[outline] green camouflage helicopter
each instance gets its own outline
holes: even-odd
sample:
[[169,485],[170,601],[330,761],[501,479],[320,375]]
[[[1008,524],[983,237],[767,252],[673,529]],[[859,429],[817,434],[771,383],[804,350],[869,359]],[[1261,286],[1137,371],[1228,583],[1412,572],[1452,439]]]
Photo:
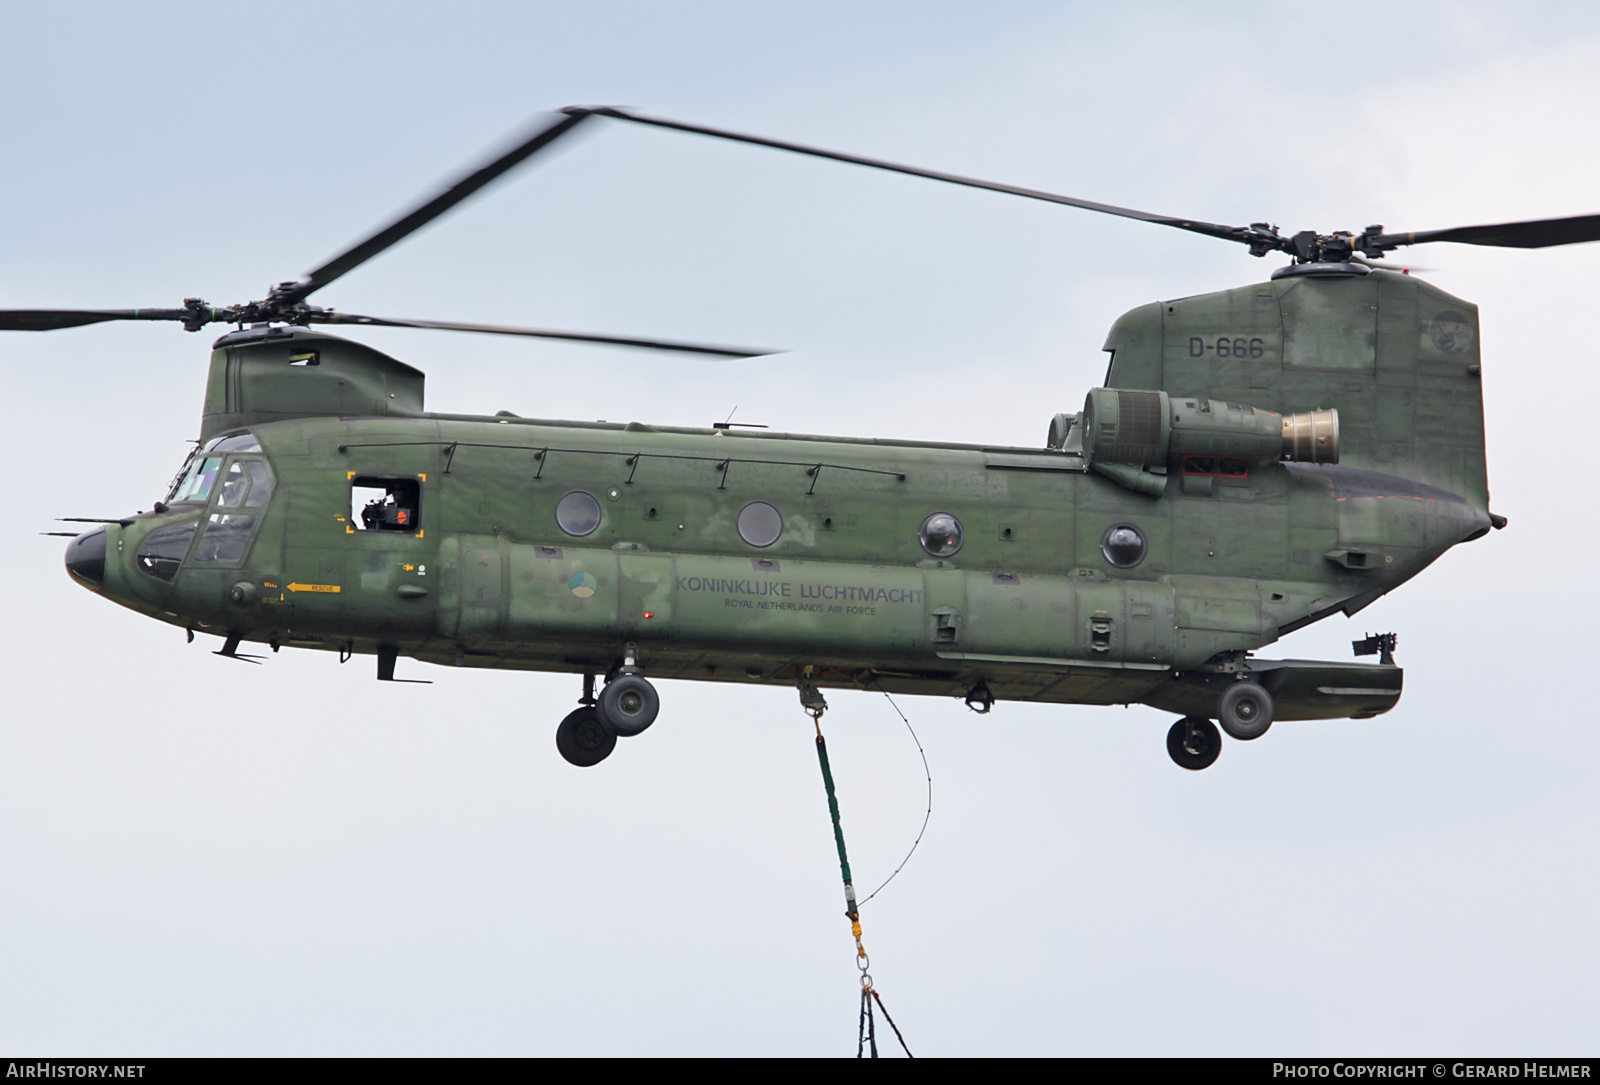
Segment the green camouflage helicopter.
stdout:
[[[223,637],[222,655],[239,659],[245,642],[376,656],[378,679],[393,682],[399,656],[445,665],[563,671],[583,676],[583,697],[556,729],[558,750],[573,765],[594,765],[654,722],[660,702],[650,677],[797,685],[807,708],[820,713],[823,687],[956,696],[981,713],[1003,699],[1103,705],[1143,703],[1181,715],[1166,737],[1170,757],[1189,770],[1215,762],[1221,735],[1254,740],[1276,719],[1368,718],[1392,709],[1403,690],[1391,633],[1355,643],[1379,663],[1255,659],[1251,652],[1332,613],[1354,614],[1458,545],[1506,524],[1489,509],[1476,307],[1375,261],[1395,247],[1433,241],[1530,248],[1600,240],[1600,215],[1412,233],[1295,233],[1170,217],[607,108],[574,108],[425,204],[262,301],[220,308],[192,298],[175,310],[0,310],[0,330],[52,330],[120,319],[238,325],[214,343],[198,445],[162,500],[148,513],[103,522],[68,543],[65,566],[78,584],[162,622]],[[597,117],[654,125],[1037,199],[1205,234],[1293,258],[1263,283],[1133,309],[1108,334],[1109,372],[1078,414],[1056,414],[1041,448],[821,437],[719,425],[709,429],[428,413],[422,372],[367,346],[310,329],[330,324],[449,329],[744,357],[758,350],[510,327],[358,316],[307,304],[307,297],[447,211],[579,125]]]

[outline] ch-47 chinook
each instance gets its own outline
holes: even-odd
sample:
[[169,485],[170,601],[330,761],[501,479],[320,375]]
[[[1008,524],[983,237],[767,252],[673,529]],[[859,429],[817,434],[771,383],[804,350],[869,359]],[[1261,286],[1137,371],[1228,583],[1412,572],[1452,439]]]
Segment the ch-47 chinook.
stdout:
[[[580,705],[557,726],[557,748],[570,763],[593,766],[656,719],[659,701],[649,677],[796,684],[813,707],[823,686],[956,696],[983,713],[1001,699],[1104,705],[1139,702],[1179,714],[1166,743],[1176,764],[1200,770],[1219,756],[1220,734],[1255,740],[1276,720],[1374,717],[1397,704],[1403,681],[1388,634],[1355,645],[1379,663],[1255,659],[1251,652],[1332,613],[1352,615],[1462,543],[1506,524],[1488,506],[1476,307],[1376,261],[1398,246],[1437,241],[1529,248],[1600,240],[1600,215],[1409,233],[1295,233],[1170,217],[611,109],[575,107],[422,206],[261,301],[219,308],[191,298],[180,309],[0,311],[0,330],[50,330],[119,319],[238,325],[214,343],[197,448],[153,511],[100,523],[68,544],[66,568],[77,583],[162,622],[222,636],[225,657],[247,642],[376,656],[378,679],[394,680],[398,656],[444,665],[564,671],[585,677]],[[1005,447],[428,413],[422,372],[366,346],[310,329],[332,324],[454,329],[744,356],[760,351],[543,330],[357,316],[307,304],[308,297],[596,116],[654,125],[997,191],[1196,232],[1292,257],[1265,282],[1132,309],[1111,327],[1107,376],[1078,413],[1055,415],[1042,447]]]

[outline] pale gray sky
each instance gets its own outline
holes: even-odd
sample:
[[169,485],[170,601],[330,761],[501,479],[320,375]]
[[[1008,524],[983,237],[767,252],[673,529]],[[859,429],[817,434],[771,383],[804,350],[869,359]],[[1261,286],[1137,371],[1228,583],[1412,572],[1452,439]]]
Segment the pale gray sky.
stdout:
[[[117,515],[153,502],[196,433],[209,338],[162,326],[108,326],[0,339],[14,505],[0,544],[13,584],[0,654],[0,1049],[53,1054],[840,1054],[854,1051],[855,974],[810,731],[791,690],[663,685],[661,722],[595,771],[569,768],[550,737],[578,692],[571,678],[408,667],[434,686],[377,686],[369,662],[286,651],[259,668],[231,663],[68,582],[51,517]],[[144,306],[245,300],[317,263],[554,107],[599,101],[1211,221],[1402,230],[1600,211],[1600,16],[1584,4],[1154,4],[273,4],[36,5],[8,15],[0,90],[0,306]],[[936,808],[922,852],[862,917],[880,990],[917,1054],[1592,1054],[1596,1041],[1596,715],[1589,698],[1600,518],[1585,497],[1597,347],[1589,333],[1600,245],[1538,253],[1435,246],[1412,253],[1434,283],[1481,306],[1493,505],[1512,521],[1353,620],[1329,619],[1262,654],[1343,659],[1365,631],[1397,630],[1408,692],[1377,721],[1284,724],[1196,775],[1167,761],[1161,712],[1004,704],[983,719],[948,701],[901,699],[932,762]],[[586,136],[318,296],[357,313],[572,327],[792,347],[779,358],[730,365],[416,332],[365,337],[426,371],[434,409],[693,424],[726,416],[803,431],[1032,444],[1102,376],[1106,328],[1131,306],[1260,280],[1274,267],[1232,246],[1153,227],[668,133],[599,124]],[[826,720],[858,882],[873,886],[897,864],[922,818],[923,782],[914,746],[881,696],[838,695]]]

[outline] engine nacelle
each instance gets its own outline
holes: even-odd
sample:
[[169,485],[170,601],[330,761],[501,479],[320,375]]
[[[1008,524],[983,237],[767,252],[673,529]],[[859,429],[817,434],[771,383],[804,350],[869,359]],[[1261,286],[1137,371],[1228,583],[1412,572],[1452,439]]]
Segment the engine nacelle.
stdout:
[[1163,391],[1098,388],[1089,391],[1082,416],[1083,454],[1090,464],[1115,464],[1138,468],[1159,466],[1190,455],[1244,459],[1253,462],[1288,460],[1299,462],[1338,463],[1339,433],[1337,410],[1328,409],[1284,415],[1244,405],[1197,397],[1172,397]]

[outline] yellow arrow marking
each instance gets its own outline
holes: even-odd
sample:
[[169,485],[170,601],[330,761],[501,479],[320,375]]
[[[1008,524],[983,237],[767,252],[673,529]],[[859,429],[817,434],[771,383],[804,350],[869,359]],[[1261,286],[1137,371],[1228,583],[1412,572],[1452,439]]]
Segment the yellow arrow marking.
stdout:
[[312,584],[291,583],[286,586],[289,592],[300,592],[305,591],[327,593],[339,593],[342,588],[338,585]]

